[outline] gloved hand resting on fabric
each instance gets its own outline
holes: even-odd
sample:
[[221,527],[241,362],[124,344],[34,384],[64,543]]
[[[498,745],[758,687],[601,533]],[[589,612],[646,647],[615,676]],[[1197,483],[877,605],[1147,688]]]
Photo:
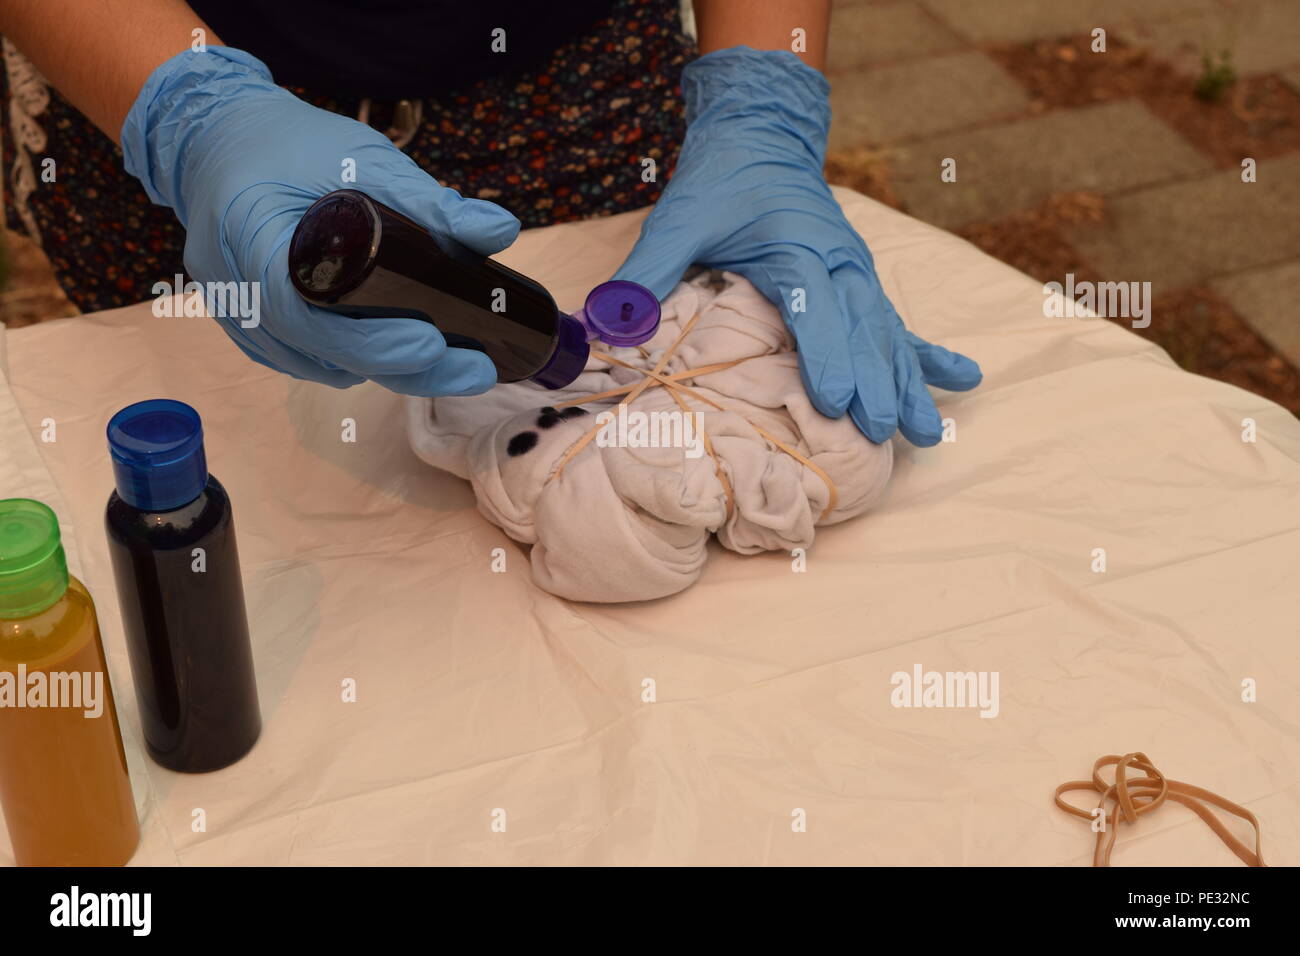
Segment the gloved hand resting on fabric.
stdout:
[[294,227],[311,203],[327,192],[354,184],[342,180],[345,159],[355,161],[356,187],[439,234],[448,235],[486,256],[502,250],[516,238],[520,224],[509,212],[489,202],[467,199],[437,183],[379,132],[359,122],[310,106],[275,84],[264,63],[239,50],[216,46],[177,55],[157,68],[142,89],[124,122],[121,139],[126,169],[140,179],[152,201],[171,207],[187,231],[184,259],[189,274],[201,282],[260,282],[260,322],[245,329],[238,317],[218,318],[227,334],[256,362],[300,378],[344,388],[368,378],[396,392],[421,396],[472,394],[488,390],[497,382],[494,364],[481,352],[450,347],[430,323],[394,318],[358,322],[311,306],[297,295],[288,276],[287,251]]
[[[830,117],[829,86],[822,74],[785,51],[758,51],[742,46],[711,53],[686,66],[682,81],[686,102],[687,132],[673,176],[643,227],[639,241],[615,277],[645,284],[663,299],[692,262],[741,274],[779,308],[796,341],[804,385],[819,412],[835,419],[847,412],[867,438],[884,443],[897,429],[915,445],[930,446],[941,439],[941,418],[925,385],[954,390],[971,389],[982,379],[976,362],[910,334],[882,291],[868,247],[844,217],[822,174]],[[804,290],[803,311],[797,311],[796,289]]]

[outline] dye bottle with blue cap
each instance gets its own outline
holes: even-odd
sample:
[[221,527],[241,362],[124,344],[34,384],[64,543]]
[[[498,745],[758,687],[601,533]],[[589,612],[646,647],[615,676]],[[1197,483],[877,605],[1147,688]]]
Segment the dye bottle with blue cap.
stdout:
[[208,772],[240,760],[254,745],[262,728],[231,505],[224,487],[207,469],[201,422],[195,409],[179,401],[156,399],[129,405],[110,418],[107,433],[116,487],[105,510],[108,540],[147,751],[160,765],[180,772]]
[[643,344],[655,335],[661,318],[659,301],[649,289],[629,281],[614,280],[597,285],[589,294],[582,309],[572,314],[560,312],[548,291],[537,282],[446,237],[435,237],[411,220],[357,190],[338,190],[320,198],[302,217],[291,240],[288,256],[289,276],[298,293],[312,304],[352,318],[405,317],[433,323],[451,346],[483,351],[496,365],[499,382],[531,381],[549,389],[565,388],[583,372],[593,340],[620,348]]

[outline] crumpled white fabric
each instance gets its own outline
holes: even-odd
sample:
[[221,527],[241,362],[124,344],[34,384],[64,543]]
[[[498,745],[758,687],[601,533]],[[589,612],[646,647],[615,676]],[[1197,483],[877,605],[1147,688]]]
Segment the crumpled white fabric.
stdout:
[[[738,365],[684,382],[726,408],[722,412],[692,400],[718,460],[706,453],[693,457],[687,447],[611,447],[592,440],[558,470],[561,458],[595,425],[600,411],[617,412],[617,398],[586,404],[582,410],[554,407],[572,399],[641,381],[641,373],[593,360],[569,388],[552,392],[528,383],[500,385],[484,396],[408,399],[408,434],[415,452],[426,462],[471,481],[480,511],[515,540],[530,545],[534,582],[553,594],[576,601],[617,602],[651,599],[682,591],[701,576],[711,534],[727,549],[745,554],[810,547],[817,528],[865,513],[882,495],[892,468],[892,445],[874,445],[845,417],[832,421],[814,409],[803,388],[792,341],[777,310],[743,278],[714,271],[681,283],[664,304],[661,328],[652,340],[636,349],[610,349],[609,353],[638,368],[652,368],[694,315],[700,316],[663,371],[667,374],[744,358]],[[629,411],[650,412],[679,409],[664,387],[652,387],[627,406]],[[824,470],[834,483],[838,499],[826,515],[832,492],[823,478],[757,433],[754,422]],[[720,464],[735,499],[728,516],[728,494],[717,472]]]

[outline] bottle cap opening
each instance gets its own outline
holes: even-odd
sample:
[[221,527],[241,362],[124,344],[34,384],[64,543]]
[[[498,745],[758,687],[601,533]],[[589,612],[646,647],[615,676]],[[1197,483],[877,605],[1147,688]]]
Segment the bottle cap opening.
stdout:
[[195,499],[203,491],[208,479],[201,421],[197,412],[185,403],[168,399],[153,399],[132,404],[117,412],[108,422],[107,433],[117,492],[124,501],[138,509],[157,512],[176,509]]
[[33,499],[13,498],[0,501],[0,618],[22,618],[38,613],[58,602],[68,588],[68,573],[57,518],[49,507]]
[[558,317],[557,340],[553,351],[546,363],[539,371],[530,376],[530,380],[549,389],[559,389],[568,386],[583,372],[589,356],[589,348],[585,327],[572,317],[561,313]]
[[615,347],[629,347],[641,344],[652,338],[657,332],[661,316],[660,302],[650,290],[636,283],[624,280],[611,280],[596,286],[588,295],[580,318],[602,342]]

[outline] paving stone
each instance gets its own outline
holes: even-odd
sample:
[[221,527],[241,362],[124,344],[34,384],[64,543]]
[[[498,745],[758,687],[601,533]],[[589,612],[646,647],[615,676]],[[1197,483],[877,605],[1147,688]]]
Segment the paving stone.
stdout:
[[1152,281],[1154,295],[1213,277],[1264,266],[1300,255],[1300,153],[1258,163],[1256,183],[1243,183],[1236,169],[1177,183],[1138,191],[1107,201],[1108,222],[1105,226],[1078,227],[1070,238],[1078,250],[1108,280]]
[[988,57],[976,50],[830,76],[833,122],[830,137],[832,149],[889,143],[989,121],[1026,111],[1029,101],[1022,88]]
[[1211,284],[1249,324],[1295,365],[1300,368],[1300,258],[1283,264],[1215,279]]
[[[948,229],[1033,207],[1053,193],[1078,189],[1110,193],[1211,170],[1211,162],[1134,100],[1045,114],[1008,123],[930,138],[891,151],[890,162],[896,190],[912,215]],[[949,156],[957,161],[957,182],[945,183],[940,180],[941,162]]]
[[1203,68],[1203,56],[1207,51],[1216,56],[1223,50],[1230,50],[1232,67],[1242,76],[1271,72],[1284,67],[1300,65],[1300,4],[1294,0],[1253,0],[1245,4],[1216,8],[1194,16],[1159,24],[1144,21],[1118,28],[1117,35],[1127,43],[1144,47],[1186,75],[1198,75]]
[[900,2],[887,5],[860,5],[838,9],[833,13],[828,52],[828,73],[842,72],[864,66],[963,49],[968,44],[915,3]]
[[1028,41],[1088,32],[1098,26],[1109,28],[1117,24],[1137,20],[1146,22],[1202,12],[1212,8],[1214,0],[985,0],[979,3],[968,0],[924,0],[926,6],[963,36],[980,43]]

